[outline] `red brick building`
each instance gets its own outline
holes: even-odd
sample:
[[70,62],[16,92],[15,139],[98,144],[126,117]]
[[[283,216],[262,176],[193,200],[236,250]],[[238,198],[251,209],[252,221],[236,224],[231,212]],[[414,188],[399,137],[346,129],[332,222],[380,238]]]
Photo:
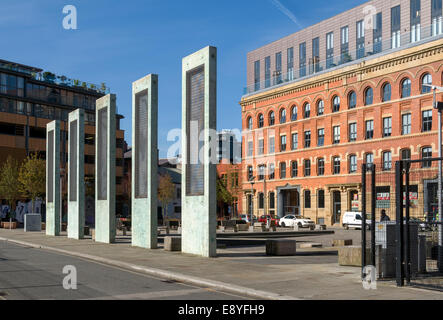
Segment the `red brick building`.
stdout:
[[[252,52],[248,56],[248,87],[241,101],[243,128],[243,190],[242,203],[245,213],[252,211],[258,216],[266,212],[280,217],[292,213],[309,217],[318,223],[332,225],[340,223],[344,212],[361,209],[361,164],[374,162],[385,177],[393,176],[395,161],[409,158],[418,159],[438,156],[438,112],[432,108],[432,92],[424,84],[442,85],[443,59],[443,40],[441,28],[441,1],[430,0],[414,1],[391,1],[392,7],[385,2],[375,0]],[[373,5],[376,28],[363,31],[365,18],[363,9],[365,5]],[[294,48],[302,48],[309,35],[313,38],[312,57],[307,60],[306,53],[294,54]],[[383,191],[395,198],[394,180],[387,178],[382,184]],[[356,51],[344,50],[340,39],[355,44]],[[385,31],[394,28],[397,23],[401,25],[398,33]],[[324,40],[325,51],[313,48]],[[423,181],[417,181],[417,189],[424,191]],[[283,74],[282,60],[287,62],[287,73]],[[341,21],[349,26],[344,36]],[[334,44],[341,49],[334,57]],[[426,207],[425,199],[419,199],[420,205]],[[275,57],[275,64],[270,64],[270,56]],[[251,177],[255,177],[253,186],[248,182]],[[417,14],[421,19],[417,32]],[[341,20],[342,16],[348,16],[350,20]],[[392,219],[396,212],[388,212]],[[399,11],[397,22],[394,11]],[[331,34],[337,34],[336,42]],[[282,59],[282,51],[288,55]],[[262,73],[261,61],[265,61]],[[441,92],[437,99],[443,100]]]

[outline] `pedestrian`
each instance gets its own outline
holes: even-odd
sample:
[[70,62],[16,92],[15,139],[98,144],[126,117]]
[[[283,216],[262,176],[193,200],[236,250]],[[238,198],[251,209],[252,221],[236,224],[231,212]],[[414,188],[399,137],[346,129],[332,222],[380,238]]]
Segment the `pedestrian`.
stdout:
[[380,222],[389,222],[390,220],[389,216],[386,215],[386,210],[383,209],[381,212],[381,215]]

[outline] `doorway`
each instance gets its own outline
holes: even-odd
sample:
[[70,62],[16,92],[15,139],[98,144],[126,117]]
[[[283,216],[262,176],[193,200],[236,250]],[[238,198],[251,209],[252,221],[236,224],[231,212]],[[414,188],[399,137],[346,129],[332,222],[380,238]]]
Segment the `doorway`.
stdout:
[[341,218],[341,192],[339,191],[333,191],[333,210],[332,223],[335,224],[340,224]]

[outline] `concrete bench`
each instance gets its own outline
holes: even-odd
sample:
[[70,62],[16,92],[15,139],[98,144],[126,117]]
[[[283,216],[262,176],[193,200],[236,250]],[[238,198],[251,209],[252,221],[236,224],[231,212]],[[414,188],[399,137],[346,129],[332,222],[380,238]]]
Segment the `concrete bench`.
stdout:
[[[361,262],[362,258],[361,253],[362,255],[362,250],[361,246],[343,246],[338,248],[339,258],[338,257],[338,262],[340,266],[351,266],[360,267],[362,266]],[[366,257],[370,257],[371,255],[370,248],[366,248]]]
[[249,229],[249,225],[247,224],[237,224],[238,231],[248,231]]
[[167,251],[181,251],[181,238],[179,237],[174,237],[168,236],[164,238],[164,250]]
[[324,246],[320,243],[302,243],[301,245],[300,243],[300,248],[321,248]]
[[323,224],[319,225],[321,224],[317,224],[315,227],[315,230],[321,231],[322,230],[326,230],[327,228],[327,226]]
[[[266,227],[264,223],[259,222],[255,222],[252,228],[253,233],[254,232],[264,232],[266,231]],[[251,228],[250,229],[251,231]]]
[[280,239],[269,239],[271,240],[266,240],[266,255],[271,256],[292,256],[296,255],[296,240]]
[[344,239],[346,240],[338,239],[334,239],[333,241],[333,245],[334,247],[351,246],[353,245],[353,243],[352,239]]

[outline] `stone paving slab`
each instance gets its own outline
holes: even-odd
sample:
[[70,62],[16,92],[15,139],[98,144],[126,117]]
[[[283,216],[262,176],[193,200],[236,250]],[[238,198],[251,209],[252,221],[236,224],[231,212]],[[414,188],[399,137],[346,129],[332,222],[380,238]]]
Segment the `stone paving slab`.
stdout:
[[0,229],[0,240],[10,240],[21,241],[66,251],[76,255],[80,254],[121,262],[123,266],[134,265],[139,267],[154,268],[186,277],[190,277],[237,286],[297,299],[434,299],[443,299],[443,293],[435,291],[412,288],[397,288],[393,282],[378,282],[377,290],[364,290],[360,280],[360,268],[339,266],[335,248],[317,248],[297,250],[297,255],[292,257],[266,257],[265,247],[252,247],[217,249],[218,258],[205,258],[188,255],[177,252],[166,252],[160,249],[152,250],[131,247],[129,237],[118,237],[116,244],[104,244],[94,242],[90,239],[80,240],[67,239],[63,234],[59,237],[48,237],[43,233],[25,233],[21,230],[10,230]]

